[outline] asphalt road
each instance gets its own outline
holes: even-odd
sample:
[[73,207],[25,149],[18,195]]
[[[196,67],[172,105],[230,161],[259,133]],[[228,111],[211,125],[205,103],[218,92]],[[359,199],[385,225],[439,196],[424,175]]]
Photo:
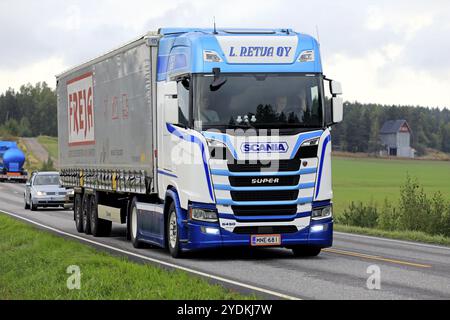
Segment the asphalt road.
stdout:
[[[325,251],[318,258],[295,258],[287,249],[227,250],[209,251],[195,254],[186,259],[174,260],[164,250],[152,248],[136,249],[125,239],[125,227],[120,225],[114,225],[112,236],[107,238],[97,238],[76,233],[72,211],[45,210],[34,212],[23,209],[23,185],[15,184],[0,184],[0,209],[37,223],[50,228],[66,237],[74,237],[80,241],[145,262],[161,264],[166,267],[183,269],[244,292],[255,292],[265,298],[335,299],[450,299],[450,248],[423,244],[339,233],[335,233],[335,246]],[[373,270],[380,272],[380,288],[372,290],[368,289],[367,282]]]

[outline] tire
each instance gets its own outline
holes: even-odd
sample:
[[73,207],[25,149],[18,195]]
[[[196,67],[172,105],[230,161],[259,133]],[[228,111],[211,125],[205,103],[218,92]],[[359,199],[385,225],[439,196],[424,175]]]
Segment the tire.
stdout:
[[139,217],[138,217],[136,204],[137,200],[138,199],[134,198],[133,199],[129,208],[129,213],[128,217],[129,221],[129,231],[130,239],[132,243],[134,248],[142,248],[143,246],[141,242],[139,241],[138,237],[138,233]]
[[90,197],[90,224],[91,232],[94,237],[106,237],[110,235],[112,227],[112,223],[113,222],[98,218],[98,194],[96,193]]
[[169,251],[173,258],[182,258],[182,252],[180,248],[179,233],[180,235],[177,216],[175,206],[176,205],[172,202],[169,208],[167,224],[167,240]]
[[83,233],[84,229],[83,228],[82,209],[82,201],[81,194],[77,193],[75,196],[74,201],[74,208],[73,206],[74,213],[74,217],[76,228],[79,233]]
[[30,207],[31,211],[37,211],[37,205],[33,204],[31,197],[30,198]]
[[90,217],[90,197],[88,194],[84,193],[82,200],[82,221],[84,233],[88,235],[91,234]]
[[295,257],[314,257],[318,256],[321,252],[322,249],[320,247],[304,246],[299,246],[292,248],[293,253]]
[[24,200],[25,204],[24,205],[24,209],[28,210],[29,208],[30,210],[30,205],[28,204],[25,196],[24,195]]

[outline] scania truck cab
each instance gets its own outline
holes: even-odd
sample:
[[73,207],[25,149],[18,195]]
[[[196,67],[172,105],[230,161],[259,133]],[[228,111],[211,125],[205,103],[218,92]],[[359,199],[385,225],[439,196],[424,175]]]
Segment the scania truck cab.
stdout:
[[[169,215],[169,247],[174,255],[179,250],[234,246],[278,246],[292,248],[296,255],[318,255],[321,249],[332,245],[333,233],[330,126],[341,121],[343,111],[340,84],[323,77],[318,41],[309,36],[289,30],[193,30],[163,29],[159,46],[158,81],[159,113],[166,115],[160,118],[158,128],[160,132],[158,143],[158,174],[159,198],[164,199],[166,190],[175,193],[177,214]],[[327,99],[326,90],[330,90],[331,99]]]

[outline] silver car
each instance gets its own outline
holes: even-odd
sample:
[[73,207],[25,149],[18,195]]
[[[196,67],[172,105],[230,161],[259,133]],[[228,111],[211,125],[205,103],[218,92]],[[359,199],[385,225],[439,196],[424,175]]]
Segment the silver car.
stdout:
[[68,200],[68,190],[61,186],[60,176],[58,172],[36,172],[31,175],[31,179],[27,182],[24,194],[25,209],[30,209],[35,212],[40,207],[48,208],[49,207],[65,207],[70,204]]

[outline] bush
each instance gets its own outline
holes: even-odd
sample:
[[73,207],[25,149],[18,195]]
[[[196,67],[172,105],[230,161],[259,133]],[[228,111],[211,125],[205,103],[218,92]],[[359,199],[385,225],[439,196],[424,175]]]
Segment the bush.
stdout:
[[43,163],[40,169],[40,171],[55,171],[54,164],[54,163],[50,156],[49,156],[47,161]]
[[377,227],[383,230],[385,230],[392,231],[397,229],[398,223],[398,209],[393,206],[388,200],[389,199],[385,199],[384,202],[383,206],[380,212],[379,211],[379,215],[377,223]]
[[401,188],[400,196],[399,213],[398,228],[402,230],[420,231],[428,228],[426,227],[429,223],[429,214],[431,211],[431,204],[424,191],[419,185],[416,178],[412,178],[407,174],[406,182]]
[[423,189],[418,183],[416,178],[413,178],[408,175],[404,184],[401,188],[401,195],[398,207],[395,206],[386,199],[380,211],[372,201],[367,206],[360,202],[356,204],[352,202],[348,209],[347,208],[341,216],[337,218],[337,222],[343,224],[351,226],[370,228],[376,228],[389,231],[414,231],[423,232],[432,235],[439,235],[450,236],[450,202],[447,201],[440,192],[435,193],[430,199],[426,194]]
[[361,202],[356,203],[352,202],[348,209],[346,209],[342,215],[338,220],[338,222],[347,225],[363,227],[372,228],[376,227],[378,218],[378,214],[376,206],[372,202],[366,206]]

